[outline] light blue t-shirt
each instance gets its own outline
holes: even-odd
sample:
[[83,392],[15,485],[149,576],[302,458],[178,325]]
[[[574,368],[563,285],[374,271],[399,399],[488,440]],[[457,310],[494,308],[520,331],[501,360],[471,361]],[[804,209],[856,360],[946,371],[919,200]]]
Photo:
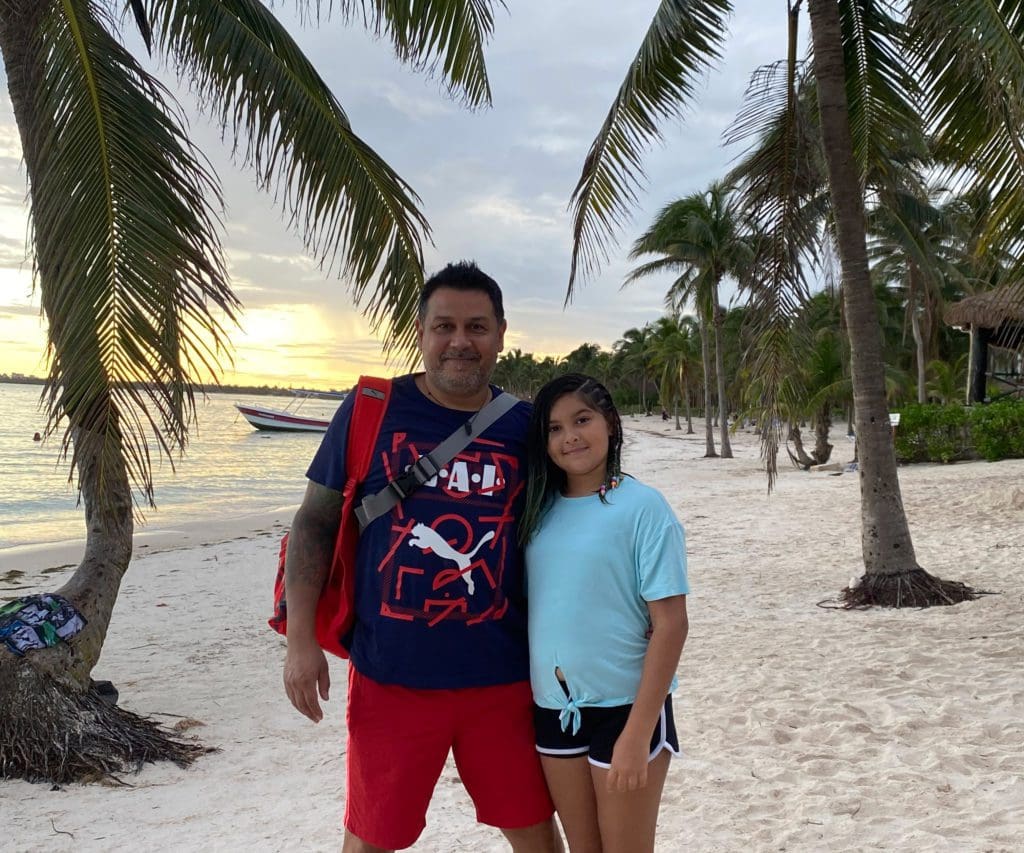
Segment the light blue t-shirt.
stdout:
[[[590,706],[610,707],[630,704],[635,700],[648,643],[649,614],[646,602],[688,593],[684,530],[661,493],[627,476],[616,489],[607,492],[605,504],[596,495],[574,498],[556,496],[526,550],[531,682],[535,702],[542,707],[562,710],[563,728],[571,721],[578,728],[578,708]],[[556,666],[565,677],[569,698],[555,674]]]

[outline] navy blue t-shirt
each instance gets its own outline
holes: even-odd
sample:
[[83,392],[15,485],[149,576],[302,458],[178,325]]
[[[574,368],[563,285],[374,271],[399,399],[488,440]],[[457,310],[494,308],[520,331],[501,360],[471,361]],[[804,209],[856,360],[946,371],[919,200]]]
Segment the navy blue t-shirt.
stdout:
[[[387,514],[373,521],[359,537],[356,582],[356,623],[351,646],[351,662],[359,672],[378,682],[416,688],[460,688],[503,684],[529,679],[523,564],[514,523],[522,503],[525,487],[525,441],[530,406],[520,402],[462,451],[449,465]],[[421,393],[411,375],[394,378],[390,400],[362,494],[374,494],[421,455],[429,452],[467,421],[472,413],[442,408]],[[350,394],[339,408],[307,473],[308,479],[341,492],[346,481],[345,447],[355,396]]]

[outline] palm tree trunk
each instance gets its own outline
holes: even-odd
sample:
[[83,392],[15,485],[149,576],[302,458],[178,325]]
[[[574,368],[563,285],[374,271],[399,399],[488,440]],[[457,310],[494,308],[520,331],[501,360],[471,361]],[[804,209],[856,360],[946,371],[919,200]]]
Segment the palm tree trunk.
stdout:
[[714,325],[716,360],[716,375],[717,383],[721,454],[722,458],[733,458],[729,437],[728,407],[725,390],[724,355],[721,339],[721,330],[724,320],[724,313],[718,303],[718,287],[717,282],[713,288],[714,308]]
[[690,396],[688,385],[688,380],[684,380],[684,401],[687,424],[687,434],[694,434]]
[[[808,456],[804,448],[799,424],[795,421],[789,423],[789,429],[787,435],[787,451],[794,463],[805,470],[809,470],[817,461],[813,458]],[[788,442],[792,442],[795,450],[795,452],[788,450]]]
[[701,316],[699,326],[701,340],[704,387],[704,407],[706,446],[705,458],[718,456],[715,447],[712,420],[712,407],[711,360],[708,326],[708,318]]
[[856,432],[859,446],[862,511],[862,546],[866,571],[870,574],[895,574],[918,568],[900,492],[895,455],[892,446],[885,389],[881,334],[869,276],[864,223],[863,193],[852,147],[846,98],[841,28],[835,0],[812,0],[809,4],[823,139],[843,277],[844,309],[851,350],[851,369],[854,394]]
[[809,5],[822,134],[843,279],[844,308],[851,350],[851,366],[859,460],[862,525],[862,549],[866,578],[846,599],[852,603],[866,595],[869,603],[915,606],[939,602],[923,592],[920,576],[928,577],[917,563],[902,500],[888,415],[882,355],[882,338],[868,270],[862,185],[853,152],[846,95],[842,33],[836,0],[810,0]]
[[926,364],[925,341],[921,330],[920,319],[915,307],[912,311],[911,320],[912,334],[915,342],[917,377],[917,398],[919,404],[925,404],[927,400],[926,383]]
[[[33,654],[26,659],[49,671],[52,676],[86,687],[90,671],[98,659],[121,579],[130,558],[133,527],[131,494],[122,452],[105,443],[81,422],[82,414],[102,410],[102,400],[88,399],[66,407],[74,442],[79,484],[86,515],[87,541],[85,556],[72,578],[59,593],[70,600],[87,618],[90,626],[76,639],[73,655]],[[28,174],[30,195],[36,191],[47,168],[46,157],[37,140],[39,124],[34,97],[43,84],[42,47],[39,40],[40,19],[45,3],[7,3],[0,7],[0,43],[8,78],[8,86]],[[62,322],[60,307],[53,304],[47,282],[53,271],[50,259],[55,255],[51,248],[60,235],[51,235],[44,227],[35,230],[35,254],[43,306],[51,325],[49,338],[54,344],[54,357],[63,387],[88,387],[89,381],[75,382],[74,366],[61,363],[60,341]]]
[[[71,579],[56,592],[73,604],[87,621],[86,627],[69,642],[30,652],[22,657],[0,653],[0,776],[59,782],[87,779],[94,781],[145,762],[167,757],[187,763],[205,750],[192,744],[175,743],[149,721],[104,702],[91,687],[90,673],[99,658],[122,577],[132,553],[133,513],[130,487],[119,433],[108,437],[89,430],[94,413],[104,408],[102,396],[70,396],[67,389],[89,389],[91,378],[75,376],[76,365],[62,362],[63,316],[49,284],[58,273],[53,261],[60,235],[38,222],[32,236],[42,304],[49,321],[54,364],[51,380],[64,397],[58,405],[69,421],[87,529],[86,553]],[[33,202],[48,169],[48,157],[40,142],[40,117],[35,98],[43,88],[45,50],[41,23],[52,5],[32,0],[5,0],[0,3],[0,44]]]
[[830,407],[826,404],[816,415],[814,419],[815,444],[814,457],[817,465],[828,463],[833,447],[828,441],[830,429],[832,424]]

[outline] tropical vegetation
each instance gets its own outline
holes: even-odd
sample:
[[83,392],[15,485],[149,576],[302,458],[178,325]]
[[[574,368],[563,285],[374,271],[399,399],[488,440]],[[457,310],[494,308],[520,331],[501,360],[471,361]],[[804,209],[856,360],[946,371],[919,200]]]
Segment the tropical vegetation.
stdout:
[[[739,134],[751,140],[753,167],[737,177],[746,218],[761,234],[748,286],[758,334],[749,358],[757,383],[766,454],[771,476],[783,417],[793,404],[789,379],[794,325],[807,292],[808,272],[824,275],[828,257],[838,256],[860,469],[864,578],[843,592],[846,604],[926,605],[961,601],[974,595],[965,585],[932,577],[918,565],[902,501],[888,418],[889,401],[879,311],[868,256],[867,209],[924,186],[929,172],[941,172],[952,190],[991,200],[991,211],[975,241],[976,253],[992,257],[1019,245],[1024,208],[1024,168],[1019,157],[1019,117],[1024,106],[1024,8],[1018,0],[949,3],[932,0],[807,0],[811,45],[809,60],[799,60],[796,46],[803,0],[788,0],[790,35],[786,57],[755,74]],[[642,184],[642,153],[667,119],[679,118],[696,102],[699,78],[721,57],[733,5],[725,0],[662,0],[588,155],[573,197],[574,247],[569,280],[570,291],[601,265]],[[922,316],[934,302],[936,283],[930,278],[942,228],[900,244],[917,266],[908,302],[912,332],[923,341]]]

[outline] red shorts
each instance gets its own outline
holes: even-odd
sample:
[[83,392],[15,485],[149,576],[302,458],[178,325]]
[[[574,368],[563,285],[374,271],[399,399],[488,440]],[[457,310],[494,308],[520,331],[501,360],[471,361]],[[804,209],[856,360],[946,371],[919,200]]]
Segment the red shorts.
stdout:
[[526,682],[483,688],[441,689],[413,689],[378,683],[360,674],[350,664],[347,714],[348,734],[345,827],[358,838],[381,848],[398,849],[411,846],[422,832],[429,801],[451,749],[462,781],[473,802],[478,822],[505,829],[525,828],[549,819],[554,812],[535,746],[530,683]]

